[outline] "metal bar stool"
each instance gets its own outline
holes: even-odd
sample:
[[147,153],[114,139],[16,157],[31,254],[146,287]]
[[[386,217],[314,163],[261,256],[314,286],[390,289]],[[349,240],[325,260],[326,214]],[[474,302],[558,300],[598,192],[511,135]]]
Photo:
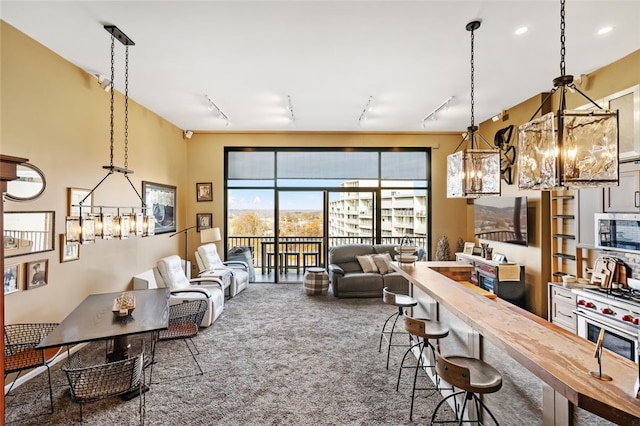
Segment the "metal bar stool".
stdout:
[[[502,387],[502,376],[494,367],[483,361],[472,357],[454,355],[445,357],[440,352],[439,344],[436,350],[436,371],[444,381],[461,390],[450,394],[441,401],[436,407],[431,418],[430,425],[445,423],[457,423],[462,425],[465,411],[468,401],[474,401],[477,416],[476,420],[469,419],[463,421],[466,423],[475,423],[482,425],[482,412],[483,408],[497,426],[497,420],[488,408],[477,395],[497,392]],[[450,398],[455,398],[459,395],[464,395],[464,401],[460,411],[456,410],[456,420],[436,420],[439,408]]]
[[[411,337],[415,337],[417,342],[410,347],[405,353],[402,359],[398,374],[396,389],[398,391],[401,376],[403,369],[409,368],[414,369],[413,386],[412,391],[410,413],[410,420],[412,420],[413,410],[416,390],[431,390],[440,391],[444,389],[448,389],[454,391],[453,387],[443,388],[440,387],[440,379],[437,372],[435,374],[435,386],[418,388],[416,386],[418,371],[426,367],[434,368],[436,359],[435,349],[429,339],[438,340],[446,337],[449,333],[449,329],[438,321],[432,321],[428,319],[419,319],[408,316],[404,316],[404,327]],[[419,353],[416,366],[405,366],[405,361],[408,355],[412,353],[415,348],[419,349]],[[424,353],[426,348],[431,349],[433,364],[425,365],[425,361],[423,355],[427,356],[429,355]]]
[[[392,346],[411,346],[412,344],[411,336],[409,335],[409,344],[392,344],[392,340],[398,319],[403,316],[403,309],[406,308],[417,306],[417,300],[412,297],[406,295],[398,294],[388,291],[387,286],[383,290],[383,302],[397,307],[398,311],[388,317],[384,324],[380,335],[379,352],[381,352],[382,342],[384,338],[388,343],[387,348],[387,353],[386,368],[388,369],[389,364],[390,350]],[[390,331],[386,330],[387,325],[392,318],[394,319]],[[404,332],[398,332],[395,334],[409,334]]]

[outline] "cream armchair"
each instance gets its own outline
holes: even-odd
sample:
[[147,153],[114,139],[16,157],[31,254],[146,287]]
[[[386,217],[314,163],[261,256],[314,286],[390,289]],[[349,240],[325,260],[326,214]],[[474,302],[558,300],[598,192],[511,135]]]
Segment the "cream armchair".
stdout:
[[229,261],[223,262],[217,252],[216,244],[212,243],[200,245],[195,254],[196,261],[199,269],[199,276],[203,278],[207,278],[207,272],[214,272],[223,269],[230,270],[232,274],[230,286],[230,296],[232,297],[236,295],[247,287],[249,282],[249,275],[248,266],[245,262],[239,261]]
[[159,259],[155,268],[133,276],[133,289],[169,288],[171,292],[170,305],[181,303],[186,300],[207,298],[209,301],[207,310],[200,326],[210,326],[220,315],[224,308],[224,293],[223,284],[215,278],[202,278],[190,279],[185,276],[184,269],[184,261],[175,255]]

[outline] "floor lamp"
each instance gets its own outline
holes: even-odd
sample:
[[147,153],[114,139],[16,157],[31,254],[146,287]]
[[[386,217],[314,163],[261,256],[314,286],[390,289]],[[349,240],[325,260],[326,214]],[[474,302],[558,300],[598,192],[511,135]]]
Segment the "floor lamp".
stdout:
[[196,226],[191,226],[175,233],[169,236],[172,237],[183,233],[185,234],[184,241],[184,269],[185,275],[188,279],[189,278],[188,269],[188,260],[187,262],[188,254],[188,231],[191,229],[196,228]]
[[214,243],[222,240],[220,230],[217,226],[214,228],[202,229],[200,233],[201,244]]

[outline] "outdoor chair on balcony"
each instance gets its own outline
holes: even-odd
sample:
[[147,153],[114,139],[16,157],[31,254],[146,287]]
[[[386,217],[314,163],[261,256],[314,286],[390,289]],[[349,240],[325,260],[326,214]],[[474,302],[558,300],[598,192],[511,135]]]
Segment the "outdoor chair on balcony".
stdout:
[[15,383],[18,379],[23,371],[43,366],[47,368],[50,404],[50,412],[53,413],[53,403],[51,377],[49,365],[60,352],[61,348],[54,348],[46,350],[34,349],[42,340],[58,326],[58,323],[23,323],[21,324],[9,324],[4,326],[4,355],[5,359],[4,368],[5,383],[8,375],[12,373],[17,373],[5,395],[9,395]]

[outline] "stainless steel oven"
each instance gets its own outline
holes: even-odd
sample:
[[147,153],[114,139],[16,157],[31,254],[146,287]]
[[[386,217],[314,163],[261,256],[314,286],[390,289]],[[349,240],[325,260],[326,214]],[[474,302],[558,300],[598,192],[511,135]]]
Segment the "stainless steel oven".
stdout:
[[577,319],[577,334],[596,344],[601,329],[605,330],[603,345],[607,349],[635,362],[639,362],[638,325],[640,318],[640,307],[635,300],[628,299],[630,294],[628,290],[620,290],[615,294],[601,290],[573,290],[577,295],[575,312]]
[[600,321],[577,310],[577,334],[595,343],[597,342],[600,330],[604,328],[605,332],[603,343],[604,347],[628,359],[638,362],[638,331],[634,332],[614,325],[605,321]]

